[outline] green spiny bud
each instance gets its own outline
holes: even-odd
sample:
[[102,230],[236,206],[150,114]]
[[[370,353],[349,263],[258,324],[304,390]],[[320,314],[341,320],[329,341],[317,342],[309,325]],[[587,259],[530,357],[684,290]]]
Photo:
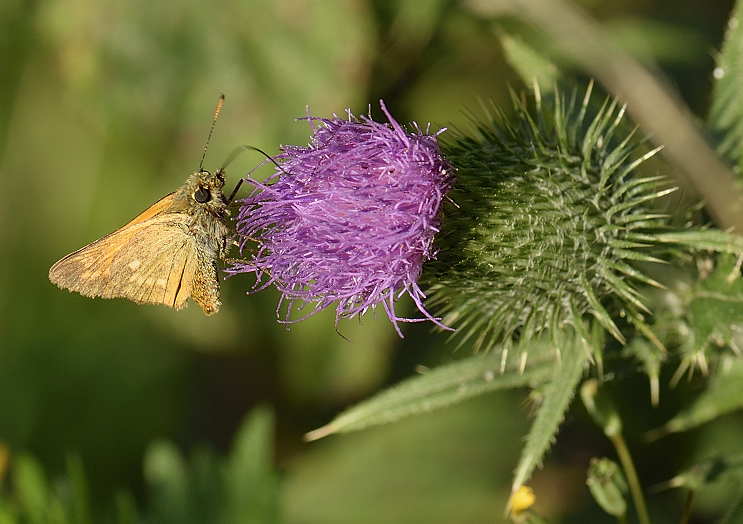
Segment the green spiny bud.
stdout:
[[591,461],[587,476],[587,484],[591,493],[596,501],[604,511],[613,516],[618,517],[625,517],[627,512],[627,503],[628,485],[626,481],[619,465],[607,458],[598,459],[594,458]]
[[641,311],[646,311],[637,284],[656,284],[633,265],[637,261],[656,262],[654,232],[663,229],[664,217],[652,208],[654,200],[672,190],[659,191],[656,178],[640,178],[634,169],[656,151],[637,156],[636,151],[642,142],[623,127],[624,109],[607,99],[593,117],[589,119],[591,92],[590,87],[582,99],[574,92],[572,98],[556,93],[550,110],[543,106],[537,92],[535,112],[527,109],[526,104],[513,95],[516,117],[510,120],[495,107],[487,122],[476,122],[473,135],[455,130],[441,141],[442,151],[457,171],[457,180],[438,241],[441,250],[429,273],[429,306],[449,324],[473,339],[476,348],[489,349],[502,342],[506,348],[517,339],[521,344],[544,331],[555,333],[568,324],[585,334],[584,317],[593,317],[620,342],[625,340],[613,318],[627,314],[633,322],[642,322]]

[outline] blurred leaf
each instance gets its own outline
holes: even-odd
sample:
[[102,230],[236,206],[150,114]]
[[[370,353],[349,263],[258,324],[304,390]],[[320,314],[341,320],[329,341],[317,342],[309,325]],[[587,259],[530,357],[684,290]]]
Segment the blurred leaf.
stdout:
[[660,397],[660,383],[659,379],[660,375],[661,365],[666,359],[666,354],[663,350],[661,344],[654,344],[645,338],[637,337],[633,337],[624,348],[623,354],[634,358],[638,360],[642,363],[642,370],[648,378],[650,382],[650,395],[653,406],[658,406]]
[[90,506],[89,489],[85,474],[82,458],[77,454],[72,454],[67,457],[67,470],[70,489],[72,520],[75,524],[91,524]]
[[556,434],[573,397],[589,356],[583,338],[572,331],[569,336],[564,333],[564,341],[560,350],[561,358],[557,365],[553,365],[550,373],[551,379],[542,390],[542,399],[531,427],[517,467],[512,485],[512,493],[516,492],[530,477],[533,471],[541,461],[544,455],[554,441]]
[[44,524],[48,522],[48,505],[50,494],[50,489],[44,472],[39,462],[29,454],[22,453],[14,457],[12,473],[12,486],[20,506],[21,512],[29,524]]
[[668,486],[673,488],[682,487],[695,491],[699,489],[706,484],[724,481],[743,481],[743,453],[729,453],[705,458],[695,463],[666,483]]
[[666,65],[687,63],[691,64],[703,62],[708,55],[705,50],[709,45],[705,37],[694,29],[687,26],[677,25],[655,19],[634,17],[631,16],[606,20],[603,26],[608,33],[626,50],[634,57],[644,63],[661,63]]
[[740,490],[736,499],[731,507],[724,517],[720,522],[720,524],[738,524],[743,522],[743,490]]
[[151,444],[145,453],[144,464],[144,472],[145,480],[148,486],[149,500],[149,510],[155,522],[180,524],[188,522],[188,476],[186,464],[179,450],[173,443],[161,441]]
[[210,449],[202,448],[192,453],[191,459],[187,462],[173,443],[165,442],[154,443],[145,456],[145,474],[149,489],[150,521],[158,523],[196,524],[231,522],[246,524],[268,524],[278,522],[279,506],[279,482],[273,466],[273,443],[274,425],[272,412],[266,407],[255,409],[248,415],[238,431],[230,456],[226,459],[219,459]]
[[11,505],[4,501],[0,501],[0,524],[18,524],[19,522],[18,518],[16,517],[15,512],[11,509]]
[[[743,480],[743,453],[735,452],[705,458],[698,461],[660,487],[685,488],[695,492],[708,485],[721,482],[732,482],[741,487]],[[735,524],[743,522],[743,492],[739,488],[737,497],[721,521],[721,524]]]
[[115,512],[116,518],[115,522],[118,524],[137,524],[140,522],[139,518],[139,514],[136,501],[131,493],[127,491],[119,491],[115,497]]
[[584,405],[589,414],[594,421],[604,432],[611,439],[621,434],[622,428],[622,422],[613,401],[600,385],[600,381],[592,378],[585,381],[580,388],[580,395]]
[[699,426],[723,415],[743,408],[743,360],[739,358],[726,358],[720,365],[718,370],[710,380],[709,387],[695,399],[691,405],[661,427],[647,433],[647,438],[653,440],[670,433],[681,432]]
[[[90,524],[92,521],[89,489],[82,460],[78,454],[70,454],[67,458],[67,476],[57,479],[51,486],[39,461],[30,454],[22,453],[13,459],[11,491],[6,495],[0,496],[0,524],[22,523],[27,524]],[[121,503],[113,521],[117,524],[138,524],[136,505],[130,495],[128,502],[129,508],[123,513]]]
[[740,277],[740,270],[735,259],[730,256],[720,256],[714,271],[700,283],[688,310],[693,331],[691,339],[691,346],[688,350],[692,355],[705,349],[707,345],[720,347],[726,344],[735,347],[733,337],[743,324],[743,281]]
[[[340,99],[357,103],[362,81],[367,75],[366,57],[374,37],[365,7],[336,0],[302,5],[289,1],[270,2],[261,0],[217,7],[201,0],[186,4],[171,0],[152,2],[133,0],[120,8],[110,3],[69,2],[50,0],[40,6],[37,26],[42,38],[51,44],[65,87],[77,95],[86,95],[141,131],[145,128],[160,130],[159,137],[166,136],[183,117],[193,117],[202,100],[218,95],[220,91],[249,100],[250,125],[275,126],[280,119],[289,122],[308,103],[330,110]],[[301,17],[287,17],[287,10],[301,10]],[[205,27],[220,28],[214,31],[200,31]]]
[[273,412],[268,407],[259,407],[252,410],[239,429],[234,441],[232,450],[226,468],[227,509],[228,521],[246,524],[267,524],[279,522],[279,480],[273,465],[273,444],[275,425]]
[[557,66],[545,56],[516,35],[512,35],[500,28],[496,33],[504,50],[506,59],[511,66],[520,76],[526,86],[538,85],[543,94],[552,91],[560,75]]
[[708,120],[708,127],[717,138],[718,142],[717,151],[736,164],[739,168],[743,167],[743,150],[741,146],[743,142],[743,93],[740,88],[743,83],[743,28],[741,24],[741,16],[743,12],[743,2],[738,1],[730,18],[722,49],[717,58],[717,66],[713,74],[714,84],[712,99]]
[[199,447],[191,452],[188,467],[188,497],[186,508],[189,523],[199,524],[212,522],[216,523],[224,521],[227,511],[229,496],[227,492],[228,487],[225,480],[223,463],[211,448]]
[[521,355],[513,354],[504,362],[504,355],[499,351],[473,356],[460,361],[433,369],[420,376],[413,377],[343,412],[327,425],[307,434],[306,439],[313,440],[335,433],[345,433],[396,421],[405,417],[432,411],[494,390],[531,386],[541,383],[553,372],[555,356],[554,350],[543,347],[529,354],[529,360],[522,360]]
[[167,441],[153,444],[145,457],[145,469],[149,490],[149,520],[158,523],[198,524],[212,522],[220,522],[226,510],[225,486],[221,466],[213,453],[207,449],[197,449],[192,453],[191,460],[187,463],[175,446]]

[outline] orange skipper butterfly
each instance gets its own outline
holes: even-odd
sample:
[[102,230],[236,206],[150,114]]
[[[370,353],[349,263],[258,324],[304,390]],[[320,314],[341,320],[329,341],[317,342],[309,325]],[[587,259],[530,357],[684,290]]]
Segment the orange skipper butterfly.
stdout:
[[[224,196],[225,172],[221,167],[213,174],[201,168],[190,176],[181,188],[159,200],[123,227],[64,257],[52,266],[49,272],[49,280],[61,288],[77,292],[86,297],[126,298],[140,304],[159,304],[178,309],[185,307],[190,296],[208,316],[217,312],[221,304],[216,260],[217,256],[224,259],[228,249],[228,207],[236,192],[237,187],[229,199]],[[224,94],[219,100],[207,142],[207,146],[224,100]]]

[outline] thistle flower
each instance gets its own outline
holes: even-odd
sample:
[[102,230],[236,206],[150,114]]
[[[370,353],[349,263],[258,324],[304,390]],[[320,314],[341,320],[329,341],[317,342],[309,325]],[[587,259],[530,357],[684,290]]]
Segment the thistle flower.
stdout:
[[[381,107],[391,124],[377,123],[367,117],[357,118],[348,110],[348,119],[307,117],[314,134],[308,147],[286,146],[275,159],[281,167],[263,183],[247,179],[256,189],[241,204],[236,226],[241,252],[247,252],[252,258],[235,264],[227,271],[232,274],[250,272],[257,276],[254,292],[274,284],[283,293],[276,314],[281,317],[282,303],[287,302],[283,322],[292,322],[289,317],[296,303],[301,310],[306,303],[314,303],[314,309],[302,319],[336,303],[336,320],[361,315],[381,304],[400,335],[399,321],[425,320],[397,317],[393,303],[407,292],[425,318],[439,324],[423,307],[424,295],[417,283],[424,263],[436,255],[433,239],[438,230],[442,200],[452,184],[451,169],[441,155],[436,134],[423,133],[416,124],[414,133],[407,132],[390,114],[381,100]],[[245,250],[250,241],[258,242],[255,250]]]

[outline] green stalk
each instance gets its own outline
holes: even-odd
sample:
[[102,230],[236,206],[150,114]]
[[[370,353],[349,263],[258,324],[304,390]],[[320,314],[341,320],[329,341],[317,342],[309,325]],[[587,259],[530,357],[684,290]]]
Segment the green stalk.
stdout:
[[614,446],[628,482],[639,520],[641,524],[651,524],[638,476],[626,443],[620,431],[614,434],[605,433]]
[[622,422],[616,409],[608,396],[600,391],[598,379],[589,379],[582,384],[580,391],[581,398],[588,412],[596,423],[600,426],[615,448],[634,502],[640,524],[651,524],[638,476],[628,448],[622,434]]

